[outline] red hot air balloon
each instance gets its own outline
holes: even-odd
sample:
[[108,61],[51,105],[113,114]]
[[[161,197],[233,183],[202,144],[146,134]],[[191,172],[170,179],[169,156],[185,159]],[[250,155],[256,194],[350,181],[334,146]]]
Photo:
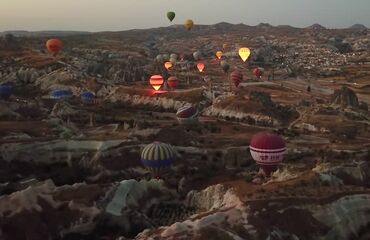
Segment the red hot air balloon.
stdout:
[[285,151],[286,153],[286,148],[285,141],[278,135],[272,133],[266,132],[260,132],[253,136],[250,145],[250,152],[253,158],[260,166],[266,175],[269,176],[272,172],[276,170],[278,165],[282,162]]
[[153,88],[157,91],[161,88],[164,82],[164,80],[162,76],[160,75],[153,75],[150,79],[150,83]]
[[238,87],[240,83],[243,79],[243,74],[240,72],[236,70],[237,71],[233,71],[230,76],[230,80],[234,83],[235,87]]
[[179,122],[181,124],[189,125],[197,123],[198,119],[198,111],[195,107],[190,104],[186,104],[186,105],[178,109],[176,115]]
[[204,68],[205,68],[205,64],[203,63],[199,63],[198,62],[197,67],[199,71],[199,72],[203,72]]
[[178,80],[175,76],[172,76],[168,78],[167,82],[168,86],[172,89],[175,89],[178,85],[179,81]]
[[258,67],[257,69],[256,67],[253,71],[253,73],[257,78],[261,78],[261,77],[263,73],[263,69]]
[[61,40],[57,39],[49,39],[46,43],[46,47],[49,52],[53,54],[53,56],[55,56],[60,52],[63,47],[63,44]]

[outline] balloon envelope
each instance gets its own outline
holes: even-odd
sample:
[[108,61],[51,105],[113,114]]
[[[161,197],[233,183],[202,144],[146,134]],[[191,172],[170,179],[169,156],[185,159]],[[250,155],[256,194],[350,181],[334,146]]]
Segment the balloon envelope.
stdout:
[[172,62],[166,62],[164,65],[167,70],[171,70],[169,69],[172,68],[173,65]]
[[193,57],[195,60],[199,60],[201,57],[201,52],[197,51],[193,53]]
[[249,58],[250,54],[250,49],[248,48],[240,48],[239,51],[239,55],[244,62]]
[[179,82],[177,78],[174,76],[170,76],[172,77],[168,78],[167,83],[170,88],[174,89],[178,86]]
[[185,106],[179,108],[176,114],[178,120],[180,124],[192,124],[197,123],[198,119],[198,111],[195,107],[190,104],[186,104]]
[[197,67],[199,71],[199,72],[203,72],[205,68],[205,64],[203,63],[199,63],[198,62]]
[[167,18],[172,22],[176,15],[175,12],[169,11],[171,12],[167,12]]
[[170,55],[171,60],[172,59],[178,60],[176,59],[178,59],[178,55],[173,53]]
[[235,87],[238,87],[240,83],[243,79],[243,74],[240,72],[236,70],[237,71],[233,71],[230,76],[230,80],[234,83]]
[[284,140],[278,135],[273,133],[265,132],[260,132],[253,136],[251,141],[250,148],[250,152],[253,158],[262,168],[266,175],[270,175],[272,171],[274,171],[281,162],[286,151],[286,145]]
[[156,56],[156,60],[159,62],[163,62],[163,56],[159,54],[159,55]]
[[191,28],[192,28],[194,24],[193,20],[189,19],[185,21],[184,25],[187,30],[191,30]]
[[217,58],[220,59],[222,58],[223,54],[223,52],[221,51],[217,51],[216,54]]
[[152,77],[151,75],[150,82],[151,86],[157,91],[158,90],[161,88],[164,82],[164,80],[162,76],[160,75],[153,75]]
[[95,103],[95,99],[96,97],[94,93],[89,91],[86,91],[84,92],[80,95],[81,99],[81,101],[85,104],[91,104]]
[[57,39],[50,39],[46,42],[46,46],[47,50],[55,56],[60,52],[63,47],[63,44],[61,40]]
[[227,64],[222,67],[222,68],[225,74],[226,73],[229,71],[230,67],[231,66]]
[[172,166],[175,159],[175,151],[172,147],[171,145],[165,143],[159,142],[154,142],[145,146],[141,154],[141,160],[144,166],[150,170],[154,173],[158,174],[159,173],[166,169],[170,168]]
[[163,54],[162,57],[164,61],[168,61],[170,59],[170,55],[168,54]]
[[262,76],[263,72],[264,69],[262,68],[256,68],[253,70],[253,74],[258,78],[260,78]]
[[173,58],[170,58],[170,62],[174,65],[177,63],[177,59]]

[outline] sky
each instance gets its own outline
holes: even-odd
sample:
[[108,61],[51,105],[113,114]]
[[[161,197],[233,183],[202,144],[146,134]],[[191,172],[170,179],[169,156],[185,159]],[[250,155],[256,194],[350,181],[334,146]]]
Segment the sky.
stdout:
[[[131,29],[138,29],[166,26],[173,24],[182,24],[187,19],[192,19],[195,24],[214,24],[219,22],[242,23],[249,25],[256,25],[262,22],[274,25],[291,25],[297,27],[305,27],[317,23],[329,28],[339,28],[348,27],[356,23],[361,23],[370,28],[370,0],[0,0],[0,31],[11,30],[27,30],[32,31],[49,30],[99,31],[115,31]],[[173,11],[177,14],[175,20],[171,24],[165,16],[168,11]]]

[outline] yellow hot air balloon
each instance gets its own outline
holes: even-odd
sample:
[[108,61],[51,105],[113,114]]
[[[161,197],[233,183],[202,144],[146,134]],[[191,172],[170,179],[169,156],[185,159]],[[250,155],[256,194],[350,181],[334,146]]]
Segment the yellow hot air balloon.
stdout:
[[223,54],[223,52],[221,51],[217,51],[216,54],[217,58],[220,59],[222,58]]
[[245,48],[240,48],[239,51],[239,55],[244,62],[249,58],[250,54],[250,50],[251,49],[247,48],[243,47]]
[[189,19],[185,21],[184,25],[187,30],[189,30],[193,27],[194,23],[193,20]]
[[169,69],[172,68],[173,65],[172,62],[166,62],[164,65],[167,70],[171,70]]

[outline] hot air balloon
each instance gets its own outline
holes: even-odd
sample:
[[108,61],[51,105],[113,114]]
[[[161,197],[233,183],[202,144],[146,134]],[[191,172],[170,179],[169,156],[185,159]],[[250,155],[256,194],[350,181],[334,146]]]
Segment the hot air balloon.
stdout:
[[199,51],[197,51],[193,53],[193,57],[196,61],[200,60],[201,56],[201,52]]
[[174,76],[172,76],[168,78],[167,82],[168,86],[172,89],[174,89],[178,86],[179,82],[177,78]]
[[53,99],[58,100],[62,100],[70,98],[73,96],[73,92],[71,90],[67,89],[63,89],[59,90],[53,90],[50,94],[50,98]]
[[240,48],[239,51],[239,55],[244,62],[249,58],[250,54],[250,50],[251,49],[247,48],[243,47],[245,48]]
[[230,67],[230,65],[225,61],[221,61],[221,63],[220,64],[225,74],[226,73],[227,73]]
[[225,42],[223,45],[223,49],[226,49],[227,48],[227,44]]
[[198,111],[194,106],[190,104],[186,104],[186,105],[178,109],[178,110],[176,114],[178,120],[180,124],[189,125],[190,125],[194,124],[198,122],[198,116],[199,112]]
[[3,99],[8,99],[13,93],[13,87],[9,85],[0,85],[0,98]]
[[262,74],[263,74],[263,70],[265,69],[261,68],[257,67],[259,68],[255,68],[253,71],[253,73],[257,78],[261,78]]
[[169,61],[170,57],[170,55],[168,54],[163,54],[162,57],[164,61]]
[[169,11],[171,12],[167,12],[167,18],[172,22],[176,15],[175,12]]
[[163,61],[163,56],[160,54],[156,56],[156,61],[160,62],[161,64]]
[[95,104],[96,102],[96,96],[93,92],[89,91],[84,91],[86,92],[81,93],[81,95],[80,95],[82,103],[86,104],[87,105]]
[[171,145],[165,143],[159,142],[154,142],[145,146],[141,154],[141,160],[144,166],[150,170],[156,177],[168,169],[172,166],[175,160],[176,155],[174,150]]
[[272,133],[266,132],[260,132],[253,136],[251,141],[250,148],[250,152],[253,158],[260,166],[266,175],[269,176],[272,172],[276,170],[278,165],[282,162],[284,155],[286,151],[286,146],[284,140],[278,135]]
[[152,77],[151,75],[150,82],[151,86],[157,91],[161,88],[164,82],[164,80],[162,76],[160,75],[153,75]]
[[230,76],[230,80],[232,81],[236,88],[237,87],[238,87],[240,83],[243,79],[243,74],[240,72],[236,70],[237,71],[233,71]]
[[223,54],[223,52],[221,51],[217,51],[216,54],[217,58],[220,59],[222,58]]
[[177,59],[173,58],[170,58],[170,63],[171,61],[172,65],[175,65],[177,63]]
[[173,64],[170,62],[166,62],[164,65],[167,70],[170,70],[172,68]]
[[203,72],[203,71],[205,68],[205,64],[203,63],[199,63],[198,62],[197,67],[199,71],[199,72]]
[[191,30],[191,28],[192,28],[194,24],[193,20],[189,19],[185,21],[184,25],[187,30]]
[[177,60],[178,59],[178,55],[174,53],[173,53],[170,55],[170,59],[173,59]]
[[63,44],[61,40],[57,39],[49,39],[46,43],[46,47],[49,52],[53,54],[53,56],[55,56],[62,50],[63,46]]

